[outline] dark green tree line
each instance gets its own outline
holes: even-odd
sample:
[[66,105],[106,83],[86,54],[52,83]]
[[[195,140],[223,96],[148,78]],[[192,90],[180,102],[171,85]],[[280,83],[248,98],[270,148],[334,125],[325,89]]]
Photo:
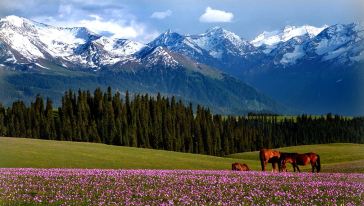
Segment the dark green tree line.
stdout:
[[136,95],[132,96],[127,92],[123,95],[117,91],[114,95],[109,87],[106,92],[96,89],[93,94],[89,91],[67,91],[62,98],[62,102],[60,108],[53,108],[51,100],[37,96],[34,102],[27,106],[21,101],[16,101],[9,107],[5,107],[0,104],[0,136],[35,138],[56,140],[92,142],[126,146],[149,148],[221,156],[233,153],[257,150],[261,148],[272,148],[308,144],[317,144],[341,142],[364,143],[364,117],[347,118],[330,114],[319,117],[313,117],[306,115],[302,115],[295,118],[288,118],[278,119],[278,116],[267,115],[227,116],[212,114],[209,109],[198,105],[194,112],[192,104],[186,105],[179,99],[162,97],[159,93],[156,97],[145,95]]

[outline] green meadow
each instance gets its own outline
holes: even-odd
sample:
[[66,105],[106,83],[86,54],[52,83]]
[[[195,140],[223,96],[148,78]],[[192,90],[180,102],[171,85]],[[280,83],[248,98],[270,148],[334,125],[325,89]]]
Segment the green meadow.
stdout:
[[[14,138],[0,137],[0,167],[22,167],[45,168],[112,168],[135,169],[143,168],[144,169],[230,169],[232,162],[240,160],[235,159],[185,153],[128,147],[116,146],[102,144],[43,140],[19,138]],[[248,162],[255,165],[255,161],[252,160]]]
[[[102,144],[44,140],[19,138],[0,137],[0,167],[19,167],[48,168],[101,168],[144,169],[205,169],[230,170],[232,162],[239,162],[246,163],[254,170],[260,170],[258,151],[233,154],[226,157],[217,157],[213,156],[148,149],[116,146]],[[322,172],[364,172],[364,145],[360,144],[345,144],[341,143],[339,144],[307,145],[281,148],[276,149],[285,152],[296,152],[300,153],[313,152],[320,154],[322,167]],[[310,171],[310,166],[300,166],[305,171]]]

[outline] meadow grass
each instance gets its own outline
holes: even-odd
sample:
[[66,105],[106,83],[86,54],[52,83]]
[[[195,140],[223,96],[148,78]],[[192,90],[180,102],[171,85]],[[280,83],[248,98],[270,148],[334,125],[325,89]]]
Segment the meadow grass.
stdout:
[[[0,137],[0,167],[12,167],[17,168],[21,167],[34,168],[101,168],[144,169],[187,169],[230,170],[232,162],[240,162],[248,164],[251,169],[256,170],[260,170],[259,156],[257,151],[233,154],[225,157],[218,157],[203,155],[148,149],[107,145],[103,144],[57,141],[18,138]],[[296,152],[300,153],[311,152],[317,153],[321,156],[322,172],[357,172],[364,173],[364,144],[357,144],[342,143],[338,144],[307,145],[281,148],[276,149],[285,152]],[[309,171],[311,166],[299,166],[304,171]],[[270,164],[267,169],[271,169]],[[290,165],[287,169],[291,170]]]
[[[38,168],[108,168],[139,169],[227,169],[231,169],[231,163],[238,161],[237,159],[217,157],[204,155],[157,150],[130,147],[114,146],[102,144],[73,142],[41,140],[34,139],[16,138],[0,137],[0,167],[27,167]],[[247,161],[251,163],[255,161]]]

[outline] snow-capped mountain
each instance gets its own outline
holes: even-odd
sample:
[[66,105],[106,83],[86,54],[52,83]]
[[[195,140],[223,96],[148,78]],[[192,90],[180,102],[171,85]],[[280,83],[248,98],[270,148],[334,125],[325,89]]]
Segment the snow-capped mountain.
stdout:
[[[242,79],[262,91],[287,104],[309,112],[334,112],[349,114],[364,113],[364,108],[357,105],[356,100],[360,92],[357,91],[358,79],[361,75],[364,60],[363,35],[363,25],[355,24],[341,24],[329,26],[315,27],[306,25],[298,27],[287,25],[284,29],[271,32],[265,32],[248,42],[237,35],[221,28],[213,28],[202,34],[194,35],[184,35],[171,32],[166,32],[152,42],[151,46],[161,46],[169,49],[174,52],[182,54],[194,60],[214,67]],[[336,99],[346,99],[346,102],[341,102]]]
[[56,62],[65,67],[84,67],[97,69],[105,65],[114,64],[127,58],[131,58],[130,56],[144,47],[141,43],[123,39],[112,39],[95,34],[86,29],[81,27],[77,28],[63,28],[55,27],[32,21],[21,17],[13,16],[8,16],[0,20],[0,38],[9,48],[8,54],[10,55],[8,63],[32,63],[43,59],[49,61]]
[[250,43],[244,40],[235,34],[229,31],[223,29],[219,27],[213,27],[202,34],[196,35],[183,35],[173,32],[169,30],[158,37],[147,45],[154,47],[155,46],[162,46],[167,48],[173,51],[195,58],[199,56],[203,56],[205,58],[223,59],[223,56],[226,55],[243,56],[250,52],[254,51],[255,49]]
[[154,40],[147,45],[150,47],[162,47],[167,48],[167,49],[176,53],[179,53],[197,60],[203,63],[204,59],[209,58],[209,53],[207,52],[201,48],[195,43],[189,39],[182,35],[171,31],[169,30],[163,33]]
[[315,36],[321,32],[323,30],[329,26],[325,25],[321,27],[315,27],[307,25],[306,25],[298,27],[294,26],[287,26],[285,27],[281,30],[270,31],[270,32],[265,31],[259,35],[251,41],[249,42],[252,44],[256,47],[264,47],[264,52],[269,53],[274,47],[274,46],[282,42],[286,42],[291,39],[295,37],[298,37],[306,35],[310,37],[311,38]]
[[346,25],[338,24],[330,27],[326,29],[306,44],[306,48],[311,55],[318,55],[322,57],[321,60],[324,61],[329,61],[334,63],[347,64],[352,64],[356,62],[363,61],[364,43],[364,27],[359,24],[348,24]]
[[[1,90],[0,95],[0,102],[9,103],[20,98],[26,100],[32,99],[38,93],[52,98],[56,104],[60,102],[59,98],[66,89],[92,89],[96,87],[112,86],[115,90],[155,94],[159,92],[166,96],[175,96],[185,101],[210,107],[213,111],[226,114],[239,113],[245,113],[251,111],[264,111],[281,112],[287,109],[240,81],[190,57],[200,52],[202,57],[214,58],[209,54],[215,47],[206,52],[207,47],[200,48],[198,44],[184,36],[169,32],[163,34],[153,42],[146,45],[141,43],[125,39],[114,39],[95,34],[84,28],[63,28],[47,25],[16,16],[8,16],[0,20],[0,68],[2,75],[0,79]],[[238,52],[240,46],[235,41],[230,43],[235,46]],[[190,51],[190,55],[184,55]]]
[[287,27],[281,31],[265,32],[254,39],[251,43],[261,49],[272,61],[270,66],[275,67],[285,67],[308,61],[323,62],[330,62],[341,65],[346,64],[354,64],[359,61],[363,61],[361,54],[363,50],[363,27],[359,24],[337,24],[339,25],[325,26],[318,28],[310,26],[294,27],[291,26]]
[[[33,71],[57,70],[90,72],[97,75],[101,74],[112,74],[119,73],[128,74],[127,82],[132,78],[145,83],[148,92],[152,87],[156,93],[159,87],[156,82],[185,84],[181,80],[190,82],[190,75],[197,74],[214,81],[227,81],[225,73],[234,76],[251,84],[260,90],[289,105],[310,112],[324,111],[329,112],[340,111],[354,111],[347,114],[355,114],[358,110],[344,109],[356,107],[351,105],[342,106],[326,111],[323,102],[339,98],[346,99],[350,102],[354,102],[352,91],[356,91],[353,85],[358,85],[357,81],[363,71],[364,57],[363,26],[356,23],[317,27],[306,25],[298,27],[294,26],[287,26],[283,29],[269,32],[264,32],[249,42],[236,34],[219,27],[214,27],[201,34],[185,35],[170,31],[165,32],[149,43],[145,44],[125,39],[114,39],[93,33],[85,28],[66,28],[54,27],[16,16],[8,16],[0,20],[0,67],[8,70]],[[201,85],[207,82],[195,79],[200,93],[203,88],[207,92],[212,89]],[[315,98],[319,103],[306,110],[307,102]],[[183,89],[179,88],[178,92],[191,89],[191,86],[184,85]],[[149,78],[155,74],[163,74],[159,76],[155,76],[158,80],[153,81]],[[246,100],[250,105],[254,105],[254,100]],[[170,85],[166,90],[178,87]],[[231,85],[224,85],[224,88],[232,88]],[[175,80],[171,82],[165,75]],[[269,107],[259,106],[261,110]],[[144,78],[136,77],[137,73]],[[346,94],[339,97],[335,94]],[[364,114],[364,108],[359,111]],[[324,97],[329,93],[331,97]],[[344,96],[350,93],[350,97]],[[234,96],[239,92],[235,91]],[[209,99],[214,95],[210,94]]]
[[94,35],[83,28],[70,28],[66,29],[53,27],[39,23],[23,18],[15,16],[8,16],[0,20],[0,32],[1,38],[4,42],[8,43],[11,48],[20,53],[21,57],[31,60],[39,58],[45,58],[45,55],[48,54],[57,57],[65,57],[73,55],[73,50],[78,46],[87,42]]
[[240,70],[250,66],[256,59],[256,58],[261,56],[261,52],[251,44],[237,35],[220,27],[214,27],[209,29],[205,33],[194,35],[184,35],[169,31],[164,33],[148,44],[151,47],[161,46],[167,48],[173,52],[181,54],[201,63],[209,65],[218,68],[227,73],[234,75],[238,74]]
[[250,52],[255,51],[255,48],[251,44],[240,37],[234,33],[221,28],[222,27],[214,27],[199,35],[193,35],[187,36],[187,39],[194,43],[204,50],[208,51],[211,56],[218,59],[222,59],[224,55],[229,54],[233,55],[238,56],[238,55],[243,56]]
[[353,115],[364,114],[364,100],[361,96],[363,92],[361,85],[363,81],[364,73],[364,60],[363,55],[364,49],[363,26],[356,23],[350,24],[340,24],[329,26],[315,35],[306,33],[300,36],[296,36],[286,41],[280,42],[274,45],[268,53],[265,44],[259,47],[267,54],[264,58],[268,60],[265,65],[260,65],[248,71],[243,71],[241,75],[243,79],[262,91],[266,92],[287,105],[295,105],[295,107],[306,111],[318,113],[334,112]]
[[[8,16],[0,20],[0,43],[4,49],[1,56],[7,64],[36,63],[41,59],[57,63],[61,66],[72,69],[76,67],[86,69],[97,70],[117,64],[121,65],[130,62],[142,62],[140,53],[143,49],[150,50],[161,46],[169,50],[157,53],[166,60],[171,58],[168,51],[186,56],[198,62],[212,66],[232,75],[239,76],[247,70],[264,67],[285,67],[308,61],[326,61],[343,64],[354,63],[363,60],[363,27],[358,24],[339,25],[316,27],[305,25],[300,27],[288,26],[281,30],[269,32],[264,32],[249,42],[231,32],[219,27],[214,27],[201,34],[193,35],[184,35],[169,31],[163,33],[154,40],[146,45],[134,41],[123,39],[114,39],[95,34],[84,28],[60,28],[47,25],[16,16]],[[178,65],[173,61],[165,61],[173,66]],[[164,49],[156,49],[157,52]]]

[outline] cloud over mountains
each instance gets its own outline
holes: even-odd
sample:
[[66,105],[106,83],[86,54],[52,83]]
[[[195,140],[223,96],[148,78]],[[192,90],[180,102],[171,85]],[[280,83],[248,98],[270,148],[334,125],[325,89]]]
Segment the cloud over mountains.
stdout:
[[221,10],[214,9],[210,7],[207,7],[204,13],[199,17],[200,22],[210,23],[225,22],[231,22],[234,17],[234,15],[233,13]]

